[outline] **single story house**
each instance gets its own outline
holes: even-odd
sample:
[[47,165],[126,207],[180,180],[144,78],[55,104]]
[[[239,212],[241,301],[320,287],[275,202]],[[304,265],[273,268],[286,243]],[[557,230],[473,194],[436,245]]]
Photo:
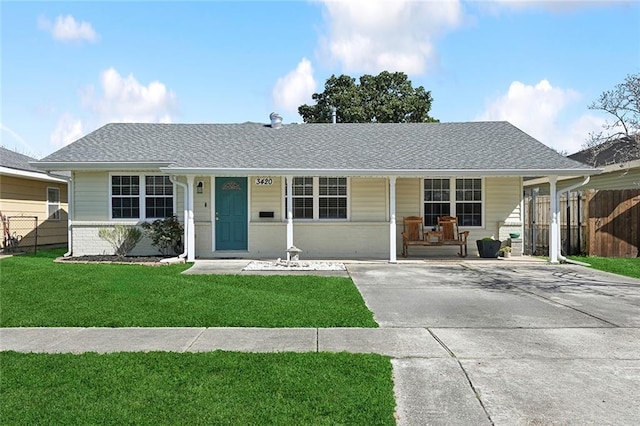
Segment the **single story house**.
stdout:
[[[306,258],[379,258],[395,262],[402,245],[402,217],[421,215],[427,228],[441,215],[458,216],[462,230],[470,230],[470,241],[489,236],[505,240],[511,232],[522,232],[523,177],[528,176],[572,176],[599,173],[596,169],[564,157],[507,122],[367,124],[282,124],[280,117],[272,115],[271,123],[203,124],[112,123],[106,125],[36,163],[43,170],[71,171],[71,249],[74,256],[108,253],[112,248],[97,237],[99,228],[119,223],[134,225],[175,214],[185,222],[186,259],[235,257],[258,258],[284,257],[286,248],[296,245]],[[421,255],[455,253],[455,247],[424,247]],[[154,250],[143,241],[133,254]],[[475,244],[470,244],[470,253],[475,254]]]
[[0,147],[0,214],[3,220],[3,236],[0,249],[5,250],[34,248],[36,246],[63,246],[67,244],[67,178],[63,175],[46,173],[30,164],[37,159]]

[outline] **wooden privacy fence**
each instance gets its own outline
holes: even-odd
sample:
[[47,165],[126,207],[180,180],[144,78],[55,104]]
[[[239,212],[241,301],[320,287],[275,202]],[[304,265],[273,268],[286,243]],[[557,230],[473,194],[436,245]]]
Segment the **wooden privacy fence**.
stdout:
[[[560,196],[560,216],[562,251],[564,255],[583,254],[605,257],[638,257],[640,245],[640,190],[588,190],[571,192],[568,203],[566,193]],[[524,254],[549,255],[549,225],[551,221],[550,196],[527,194],[524,200]]]
[[589,192],[588,209],[588,242],[587,253],[594,256],[611,257],[640,257],[640,190],[602,190]]
[[[549,229],[551,221],[550,202],[550,195],[530,196],[525,196],[524,223],[524,253],[532,255],[549,255]],[[584,193],[572,192],[569,201],[568,212],[566,194],[562,195],[560,199],[560,215],[562,250],[564,254],[573,254],[586,253],[586,227],[587,223],[585,214],[586,202]]]

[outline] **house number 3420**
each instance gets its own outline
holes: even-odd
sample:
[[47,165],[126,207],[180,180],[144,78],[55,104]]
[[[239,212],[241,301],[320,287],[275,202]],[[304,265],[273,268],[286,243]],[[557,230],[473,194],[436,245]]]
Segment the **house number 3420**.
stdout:
[[271,178],[256,178],[255,180],[255,184],[259,186],[265,186],[272,185],[273,183],[273,179]]

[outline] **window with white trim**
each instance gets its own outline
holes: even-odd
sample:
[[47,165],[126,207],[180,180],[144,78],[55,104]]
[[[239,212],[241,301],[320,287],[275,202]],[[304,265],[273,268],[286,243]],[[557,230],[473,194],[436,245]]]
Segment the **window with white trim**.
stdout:
[[424,220],[425,226],[436,226],[438,216],[457,216],[459,225],[470,227],[478,227],[482,226],[483,220],[482,214],[483,210],[482,179],[478,178],[448,178],[444,179],[424,179]]
[[294,177],[292,181],[292,191],[293,213],[293,217],[303,219],[313,219],[313,206],[314,202],[313,189],[313,177]]
[[47,216],[49,220],[60,220],[60,189],[53,187],[47,187]]
[[[348,217],[348,179],[345,177],[294,177],[292,180],[292,189],[293,215],[294,219],[323,220],[346,220]],[[285,213],[287,210],[287,187],[285,182]]]
[[462,179],[456,179],[456,203],[455,212],[460,226],[482,226],[482,180],[478,178],[466,178]]
[[320,177],[318,186],[319,190],[318,200],[319,210],[319,219],[347,219],[347,179],[343,177]]
[[[111,189],[111,219],[153,219],[171,217],[173,213],[173,185],[167,176],[157,175],[112,175],[110,183]],[[145,182],[142,186],[140,181]]]
[[162,218],[171,217],[173,214],[173,185],[168,176],[145,176],[145,218]]

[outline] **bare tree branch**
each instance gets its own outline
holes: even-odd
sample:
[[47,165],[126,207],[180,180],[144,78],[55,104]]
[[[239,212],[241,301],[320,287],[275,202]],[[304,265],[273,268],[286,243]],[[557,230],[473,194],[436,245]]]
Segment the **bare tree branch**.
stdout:
[[589,109],[603,111],[612,116],[613,120],[604,122],[602,131],[590,133],[586,141],[583,145],[583,149],[591,153],[589,163],[595,166],[599,166],[616,163],[623,164],[633,160],[640,159],[640,74],[630,74],[625,79],[623,83],[617,84],[613,90],[603,92],[596,101],[589,105]]

